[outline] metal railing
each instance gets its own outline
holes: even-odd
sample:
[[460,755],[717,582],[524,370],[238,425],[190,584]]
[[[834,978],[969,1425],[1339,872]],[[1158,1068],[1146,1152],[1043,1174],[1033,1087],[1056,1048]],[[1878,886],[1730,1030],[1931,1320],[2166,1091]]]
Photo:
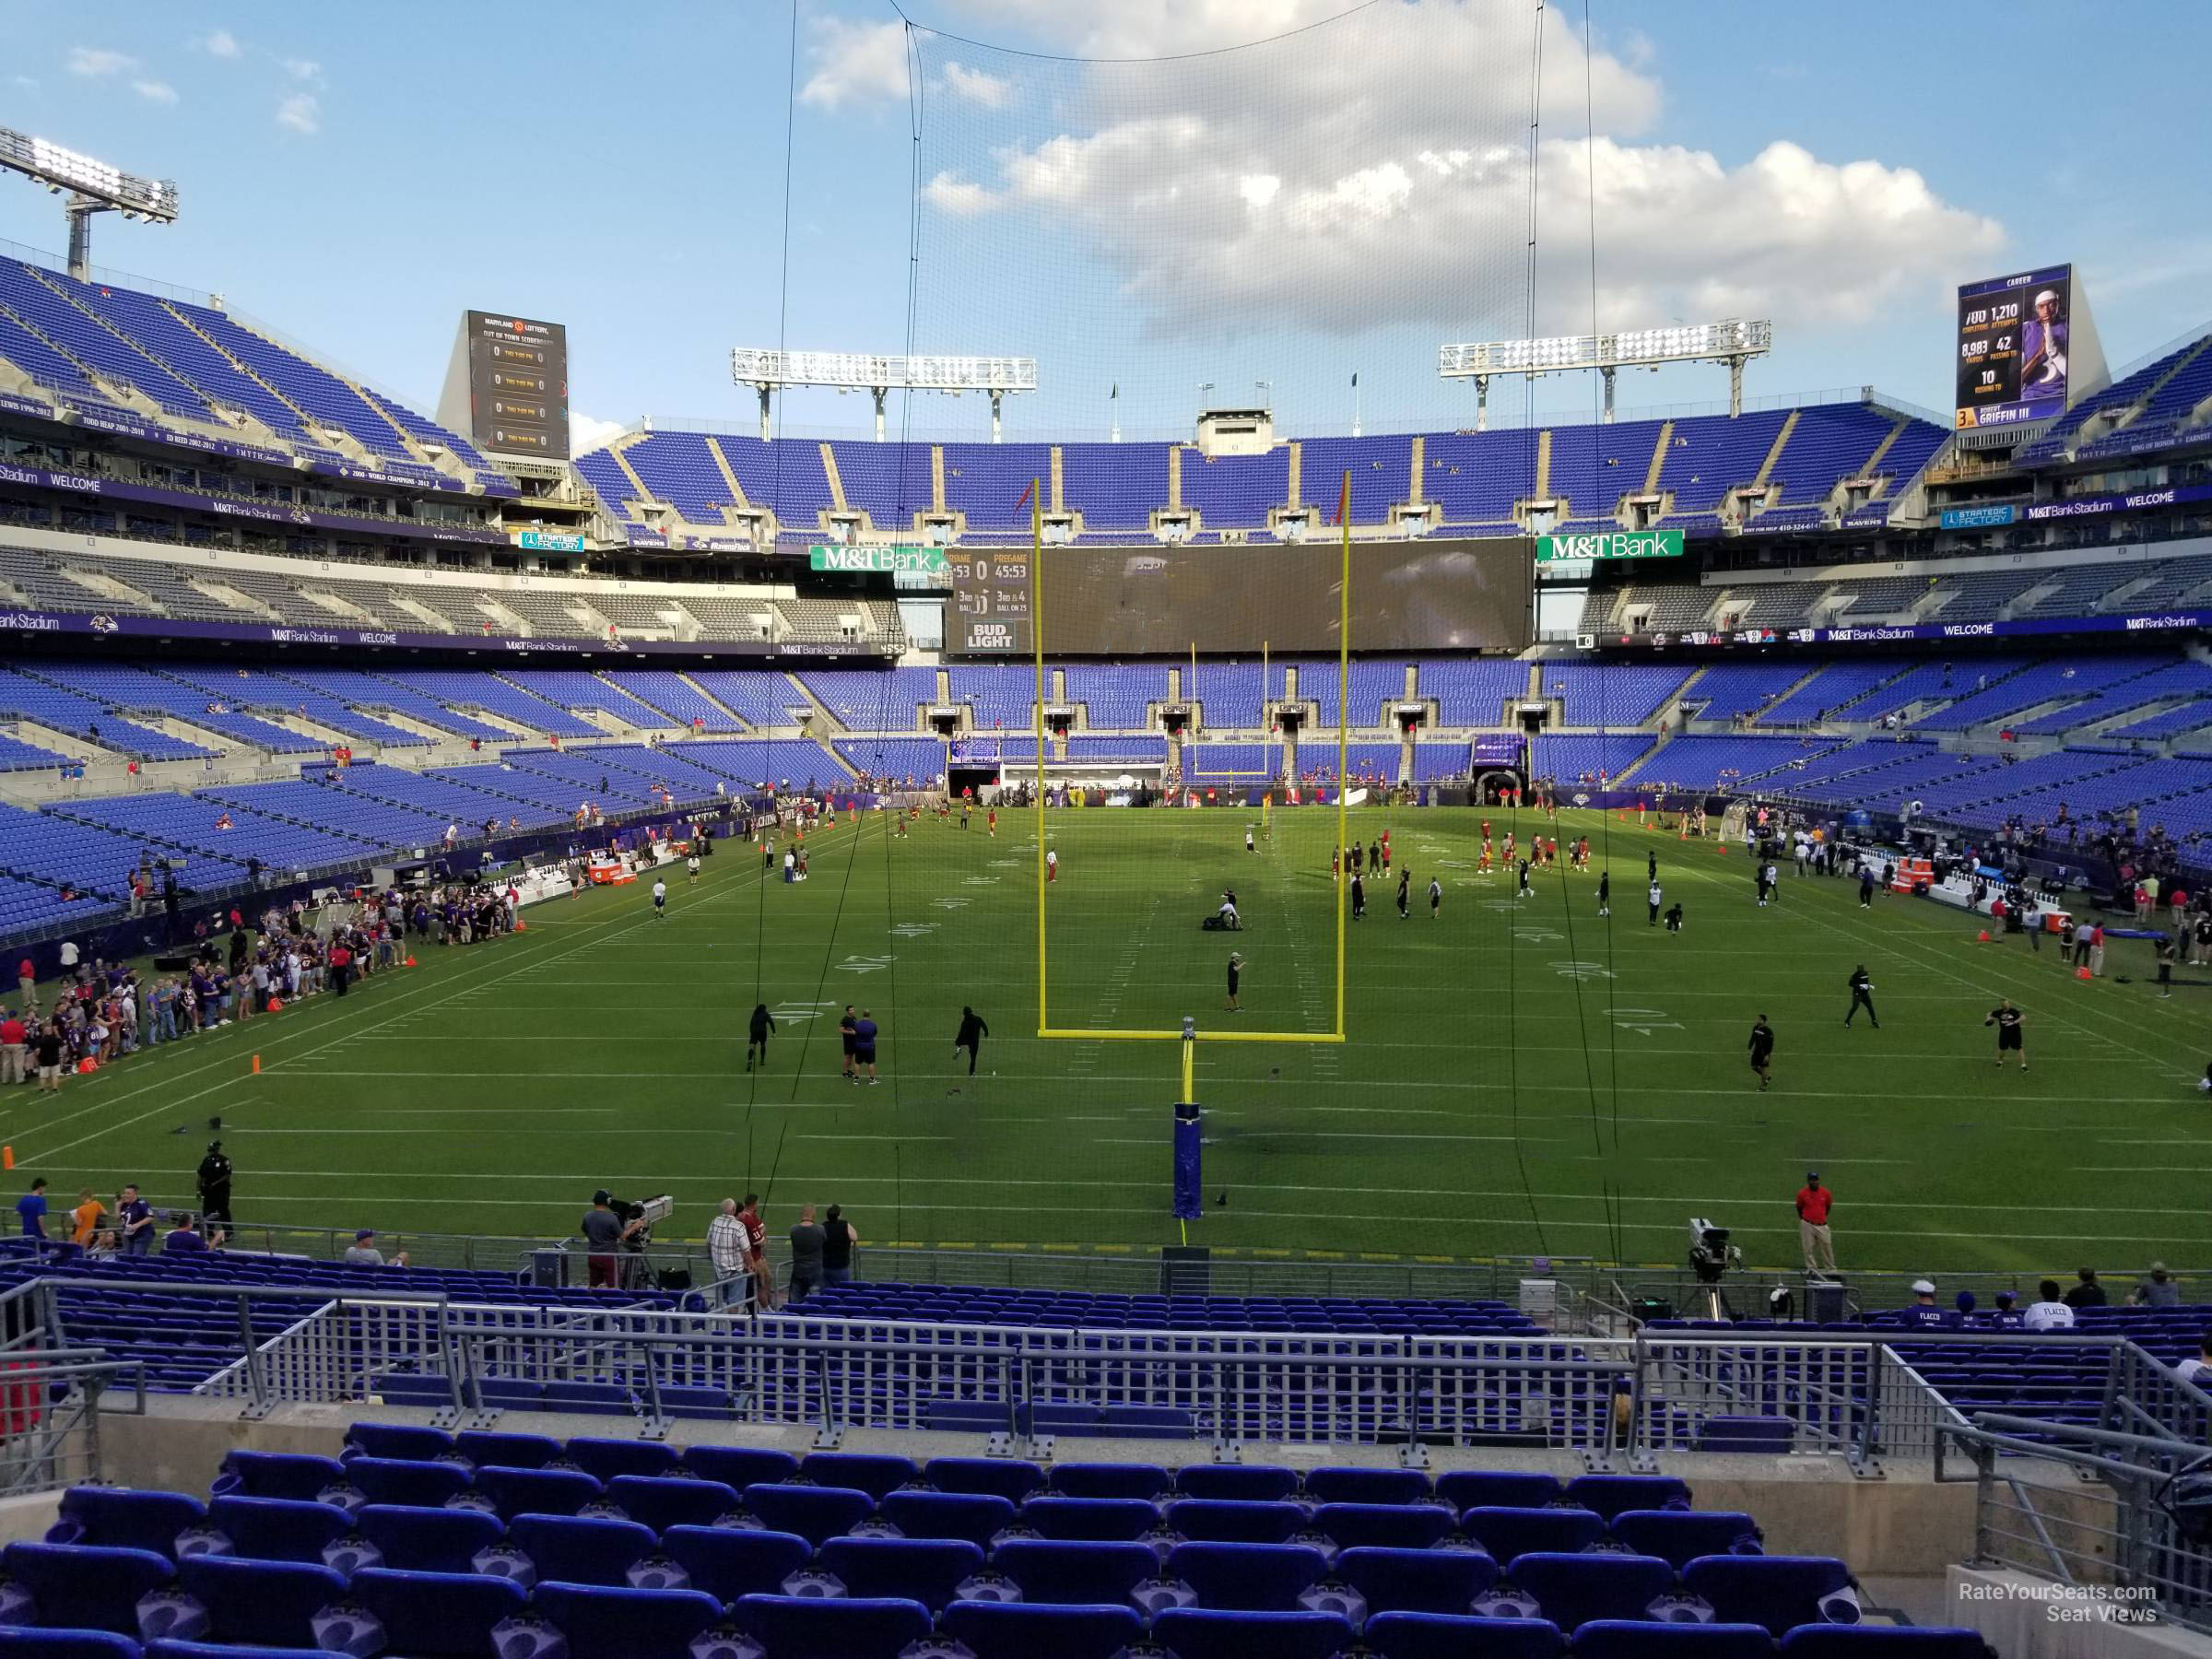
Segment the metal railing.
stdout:
[[1939,1431],[1964,1419],[1883,1339],[1665,1333],[1627,1338],[1082,1329],[646,1310],[497,1305],[288,1290],[286,1296],[317,1305],[194,1390],[203,1396],[240,1400],[253,1416],[283,1403],[336,1404],[390,1394],[482,1417],[507,1406],[582,1404],[577,1384],[626,1401],[650,1430],[664,1430],[676,1409],[756,1423],[906,1430],[995,1427],[1033,1433],[1050,1420],[1075,1433],[1088,1421],[1210,1440],[1518,1446],[1582,1452],[1595,1460],[1705,1449],[1718,1417],[1784,1423],[1788,1452],[1844,1459],[1858,1474],[1877,1475],[1881,1459],[1931,1455]]
[[[1217,1296],[1488,1300],[1517,1303],[1523,1279],[1555,1281],[1562,1303],[1596,1287],[1601,1267],[1591,1257],[1509,1257],[1470,1262],[1380,1262],[1285,1255],[1278,1258],[1215,1258],[1203,1265],[1204,1293]],[[1157,1252],[1002,1251],[873,1245],[855,1253],[856,1278],[990,1288],[1053,1289],[1140,1295],[1160,1294],[1164,1264]],[[522,1274],[545,1252],[564,1252],[573,1264],[582,1260],[581,1240],[429,1232],[380,1227],[375,1245],[388,1259],[405,1251],[412,1266]],[[355,1241],[353,1228],[309,1226],[246,1219],[231,1226],[229,1249],[337,1261]],[[640,1265],[651,1277],[668,1271],[688,1272],[694,1286],[708,1285],[716,1274],[705,1241],[655,1240]],[[769,1250],[779,1287],[788,1287],[786,1244],[771,1235]]]
[[2050,1581],[2049,1608],[2067,1607],[2069,1622],[2150,1622],[2153,1617],[2212,1634],[2212,1550],[2187,1536],[2163,1501],[2175,1477],[2207,1461],[2206,1446],[2159,1433],[2130,1433],[2004,1414],[1978,1413],[1971,1422],[1945,1426],[1937,1441],[1936,1472],[1937,1480],[1972,1479],[1977,1484],[1975,1565],[2007,1569]]
[[[126,1409],[144,1416],[147,1398],[147,1367],[143,1361],[115,1359],[96,1348],[14,1348],[0,1363],[0,1498],[35,1494],[100,1477],[100,1422],[103,1410]],[[130,1390],[128,1406],[120,1406],[109,1397],[117,1388]]]

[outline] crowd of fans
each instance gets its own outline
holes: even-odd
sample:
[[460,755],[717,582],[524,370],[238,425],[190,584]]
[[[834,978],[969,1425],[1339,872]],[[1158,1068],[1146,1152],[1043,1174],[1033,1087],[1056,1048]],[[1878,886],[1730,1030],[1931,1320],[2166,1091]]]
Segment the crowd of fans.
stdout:
[[229,911],[228,935],[200,940],[182,971],[157,973],[101,959],[79,959],[75,946],[63,946],[64,975],[48,986],[44,1006],[29,960],[18,966],[18,1006],[0,1010],[0,1084],[34,1083],[47,1092],[58,1091],[65,1077],[136,1052],[281,1010],[286,1003],[327,993],[344,996],[356,981],[409,961],[416,947],[469,945],[502,935],[516,927],[519,893],[513,887],[454,882],[416,890],[358,891],[353,897],[313,909],[303,900],[270,907],[251,924],[239,909]]

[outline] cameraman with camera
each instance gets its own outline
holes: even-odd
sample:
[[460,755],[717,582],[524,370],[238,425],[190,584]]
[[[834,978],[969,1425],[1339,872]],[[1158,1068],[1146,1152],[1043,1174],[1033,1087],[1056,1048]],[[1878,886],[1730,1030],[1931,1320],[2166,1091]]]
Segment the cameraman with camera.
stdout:
[[615,1210],[612,1195],[604,1188],[594,1193],[591,1210],[584,1215],[580,1225],[588,1252],[588,1282],[591,1288],[618,1288],[622,1277],[617,1251],[642,1248],[630,1242],[644,1224],[641,1216],[626,1220]]

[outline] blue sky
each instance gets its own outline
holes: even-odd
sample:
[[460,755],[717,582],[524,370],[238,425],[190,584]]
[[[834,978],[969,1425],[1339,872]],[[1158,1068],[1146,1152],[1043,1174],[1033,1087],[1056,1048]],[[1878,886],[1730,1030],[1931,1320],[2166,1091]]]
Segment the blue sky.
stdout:
[[[1204,72],[1096,70],[932,39],[911,57],[888,5],[803,0],[795,23],[787,0],[625,7],[423,6],[12,7],[0,122],[181,185],[185,217],[173,228],[98,223],[99,264],[227,300],[424,407],[433,404],[461,309],[510,310],[569,324],[575,410],[617,424],[647,413],[751,420],[725,363],[732,344],[899,350],[907,344],[912,75],[925,95],[924,265],[914,304],[922,348],[1033,353],[1047,391],[1008,413],[1013,431],[1103,428],[1109,383],[1132,432],[1183,424],[1207,379],[1222,402],[1265,378],[1288,426],[1340,429],[1357,368],[1367,425],[1464,423],[1472,394],[1434,381],[1434,343],[1524,330],[1518,157],[1480,157],[1524,135],[1527,6],[1391,0],[1335,24],[1346,0],[916,0],[910,13],[955,35],[1073,56],[1148,57],[1226,47],[1322,23],[1286,56],[1207,59]],[[1559,10],[1546,50],[1539,331],[1590,326],[1588,176],[1599,178],[1598,308],[1606,327],[1731,313],[1777,316],[1779,349],[1749,372],[1754,395],[1863,384],[1938,408],[1948,400],[1950,286],[2015,267],[2074,260],[2117,365],[2212,317],[2212,106],[2198,88],[2212,13],[2151,5],[1815,7],[1663,4],[1598,5],[1594,59],[1580,53],[1581,12]],[[59,205],[26,182],[0,179],[0,238],[47,251],[61,244]],[[1623,406],[1721,396],[1720,370],[1626,379]],[[783,412],[794,425],[860,424],[865,405],[802,394]],[[1539,411],[1589,407],[1586,382],[1548,382],[1533,394]],[[918,405],[917,425],[976,424],[977,405]],[[1295,93],[1275,100],[1236,81],[1241,67]],[[1139,184],[1174,206],[1132,212]],[[1587,87],[1599,142],[1583,147]]]

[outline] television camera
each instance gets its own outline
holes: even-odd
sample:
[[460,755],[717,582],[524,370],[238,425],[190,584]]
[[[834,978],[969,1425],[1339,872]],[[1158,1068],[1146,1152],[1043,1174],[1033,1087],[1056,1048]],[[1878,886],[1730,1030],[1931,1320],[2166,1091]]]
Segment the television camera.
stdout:
[[606,1206],[628,1230],[634,1221],[641,1223],[629,1237],[628,1243],[631,1249],[643,1250],[650,1242],[653,1227],[671,1217],[675,1207],[672,1196],[665,1194],[652,1197],[641,1202],[624,1200],[609,1194]]
[[1724,1275],[1732,1267],[1741,1268],[1744,1260],[1741,1248],[1733,1244],[1728,1229],[1717,1227],[1708,1218],[1692,1217],[1688,1223],[1691,1240],[1688,1261],[1697,1281],[1698,1316],[1714,1320],[1734,1318],[1720,1287]]

